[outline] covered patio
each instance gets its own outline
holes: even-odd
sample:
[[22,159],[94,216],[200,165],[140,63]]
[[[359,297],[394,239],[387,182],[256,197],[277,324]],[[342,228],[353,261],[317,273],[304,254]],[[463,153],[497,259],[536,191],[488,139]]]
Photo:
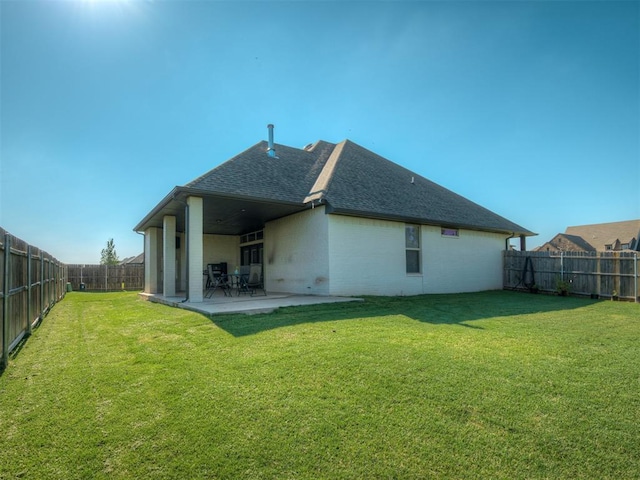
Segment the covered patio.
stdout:
[[211,298],[207,298],[198,303],[185,302],[186,295],[166,296],[160,294],[140,293],[141,298],[153,302],[197,312],[209,316],[227,314],[251,314],[270,313],[282,307],[311,305],[331,303],[356,302],[363,302],[362,298],[329,296],[301,295],[286,293],[275,293],[268,296],[226,296],[219,290]]

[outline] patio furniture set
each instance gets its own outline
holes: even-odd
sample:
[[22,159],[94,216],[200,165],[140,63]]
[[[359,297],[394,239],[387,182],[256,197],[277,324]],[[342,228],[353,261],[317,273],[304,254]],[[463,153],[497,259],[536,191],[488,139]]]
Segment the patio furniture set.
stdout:
[[262,291],[265,296],[267,295],[264,285],[262,269],[262,264],[253,264],[241,267],[232,273],[226,273],[226,264],[207,264],[207,270],[203,273],[206,277],[205,293],[204,298],[211,298],[217,289],[221,290],[225,296],[232,296],[235,290],[237,296],[244,294],[255,295],[257,291]]

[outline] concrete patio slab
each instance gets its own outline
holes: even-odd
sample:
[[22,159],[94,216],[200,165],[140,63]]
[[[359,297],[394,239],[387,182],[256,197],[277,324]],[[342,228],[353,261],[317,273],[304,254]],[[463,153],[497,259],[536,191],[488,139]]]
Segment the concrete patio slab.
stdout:
[[281,307],[310,305],[332,303],[363,301],[361,298],[347,297],[300,295],[285,293],[271,293],[267,296],[258,295],[254,296],[245,295],[228,297],[217,291],[212,297],[201,303],[192,303],[185,300],[185,294],[171,297],[165,297],[160,294],[139,293],[141,298],[153,302],[202,313],[208,316],[227,314],[250,314],[269,313]]

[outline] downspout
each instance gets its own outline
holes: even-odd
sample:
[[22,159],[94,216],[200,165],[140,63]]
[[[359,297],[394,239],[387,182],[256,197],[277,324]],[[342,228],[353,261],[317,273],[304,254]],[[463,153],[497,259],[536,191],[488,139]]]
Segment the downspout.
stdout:
[[505,250],[508,251],[510,250],[509,245],[510,238],[511,239],[515,237],[515,232],[512,232],[509,237],[508,236],[505,240]]

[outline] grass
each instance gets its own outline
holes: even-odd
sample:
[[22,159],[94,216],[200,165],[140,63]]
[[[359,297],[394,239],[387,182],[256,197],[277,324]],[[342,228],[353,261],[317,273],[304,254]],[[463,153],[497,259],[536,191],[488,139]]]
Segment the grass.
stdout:
[[292,478],[299,479],[400,478],[637,478],[640,467],[640,309],[637,304],[504,292],[486,292],[475,294],[368,299],[364,302],[283,309],[270,315],[217,317],[213,321],[195,313],[140,301],[135,294],[70,293],[47,317],[0,377],[0,478]]

